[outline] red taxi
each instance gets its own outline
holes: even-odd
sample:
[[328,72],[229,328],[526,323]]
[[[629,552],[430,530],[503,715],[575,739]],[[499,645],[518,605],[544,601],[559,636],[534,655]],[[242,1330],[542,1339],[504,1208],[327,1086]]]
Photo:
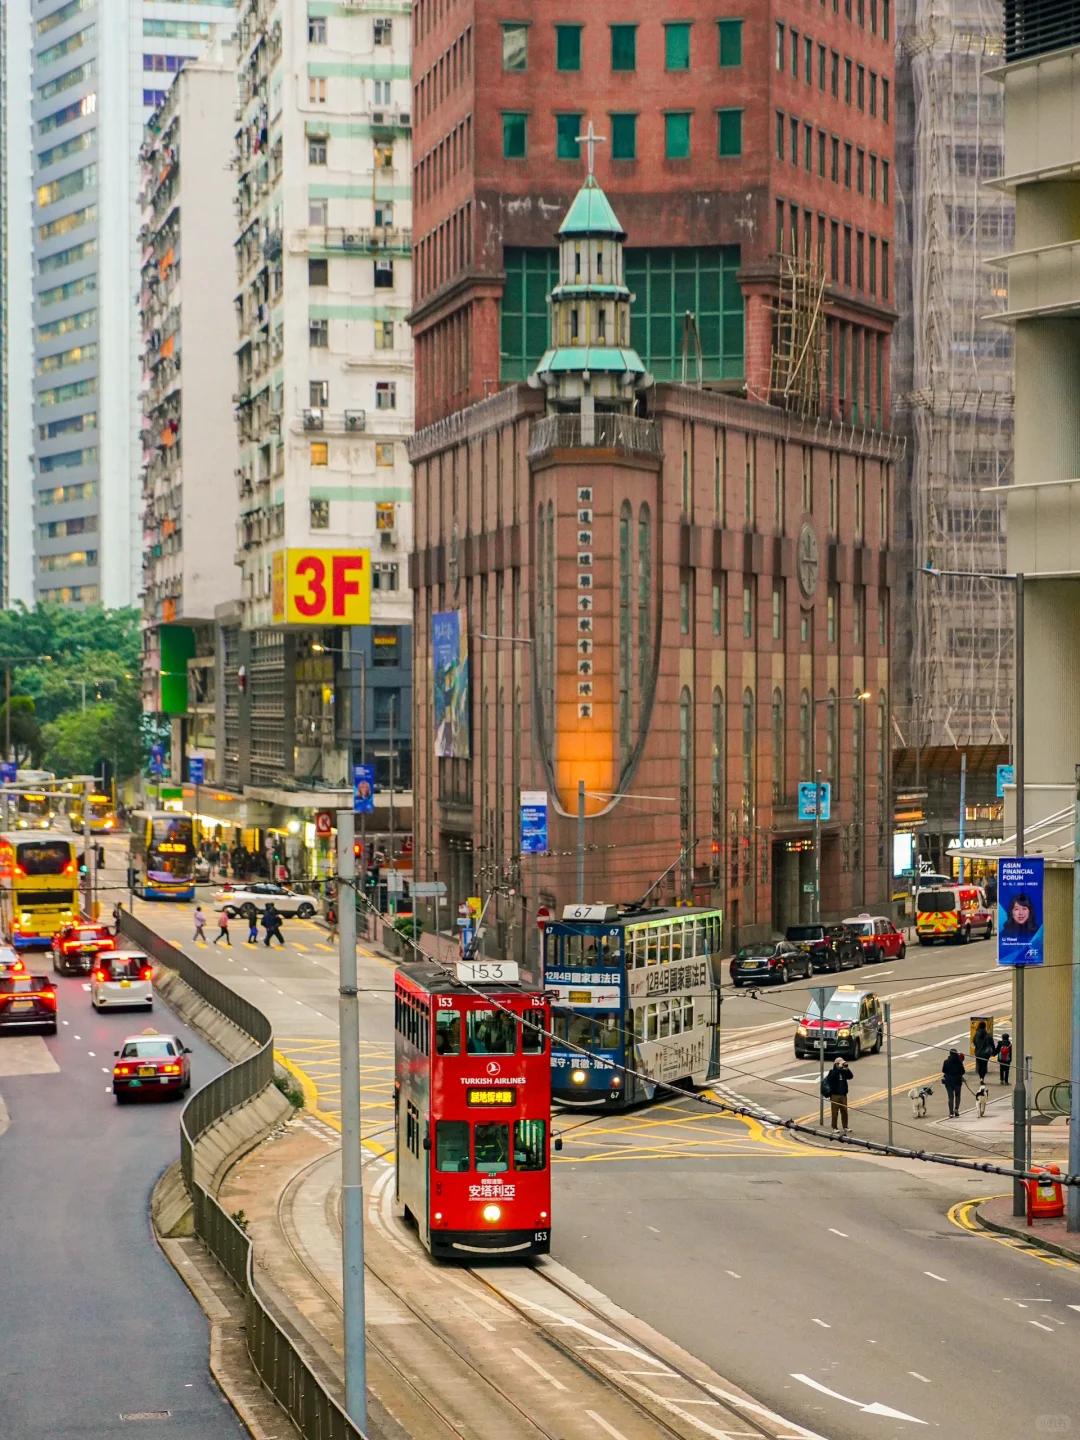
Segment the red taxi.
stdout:
[[52,937],[53,970],[58,974],[69,975],[90,973],[96,955],[114,950],[116,943],[116,938],[108,926],[91,922],[73,922],[66,925]]
[[54,1035],[57,1031],[57,996],[54,982],[43,974],[16,973],[12,971],[0,976],[0,1030],[34,1027]]
[[149,1032],[127,1038],[120,1049],[114,1052],[116,1059],[112,1074],[112,1089],[118,1105],[131,1098],[174,1093],[182,1096],[191,1086],[190,1051],[177,1036]]
[[846,919],[842,923],[854,933],[861,947],[865,963],[875,963],[880,961],[905,958],[906,946],[903,934],[887,917],[863,914]]

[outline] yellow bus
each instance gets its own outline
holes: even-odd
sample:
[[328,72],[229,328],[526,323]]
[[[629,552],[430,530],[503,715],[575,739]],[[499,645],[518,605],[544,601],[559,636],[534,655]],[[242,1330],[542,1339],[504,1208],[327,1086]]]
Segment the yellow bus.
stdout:
[[[107,833],[116,829],[116,815],[110,796],[94,792],[86,799],[85,804],[89,810],[89,828],[92,833]],[[73,830],[81,832],[84,824],[84,800],[81,794],[70,798],[68,805],[68,818]]]
[[16,948],[49,948],[54,934],[78,915],[78,864],[75,846],[71,839],[57,835],[32,838],[24,833],[0,835],[0,922],[8,942]]

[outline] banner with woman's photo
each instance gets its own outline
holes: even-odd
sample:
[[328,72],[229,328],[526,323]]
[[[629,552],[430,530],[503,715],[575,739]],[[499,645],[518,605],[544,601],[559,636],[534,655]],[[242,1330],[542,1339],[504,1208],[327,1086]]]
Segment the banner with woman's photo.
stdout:
[[998,859],[998,966],[1040,965],[1044,963],[1044,862],[1042,857],[1002,858]]
[[465,611],[451,611],[432,614],[432,627],[435,748],[436,757],[470,759],[468,633]]

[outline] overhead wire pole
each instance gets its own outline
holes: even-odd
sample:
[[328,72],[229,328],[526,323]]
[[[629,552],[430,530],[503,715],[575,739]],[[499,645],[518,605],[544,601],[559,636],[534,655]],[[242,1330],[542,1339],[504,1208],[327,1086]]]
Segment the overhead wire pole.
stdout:
[[362,1432],[367,1429],[366,1384],[363,1199],[361,1136],[359,1012],[357,973],[354,813],[351,809],[337,812],[337,879],[339,959],[339,1038],[341,1075],[342,1175],[344,1362],[346,1412]]
[[[1080,763],[1075,768],[1076,789],[1074,831],[1072,957],[1071,978],[1071,1027],[1069,1169],[1074,1174],[1080,1166]],[[1080,1192],[1071,1186],[1067,1193],[1067,1208],[1066,1227],[1068,1232],[1080,1232]]]
[[[1018,571],[1015,576],[1015,633],[1014,654],[1016,705],[1016,739],[1014,769],[1016,830],[1016,856],[1021,859],[1025,852],[1025,755],[1024,634],[1024,574]],[[1024,1170],[1026,1161],[1027,1089],[1024,1070],[1026,1053],[1025,1046],[1025,965],[1021,964],[1014,969],[1014,1017],[1016,1072],[1013,1100],[1013,1170]],[[1024,1182],[1018,1178],[1013,1179],[1013,1215],[1017,1218],[1026,1214],[1026,1194]]]

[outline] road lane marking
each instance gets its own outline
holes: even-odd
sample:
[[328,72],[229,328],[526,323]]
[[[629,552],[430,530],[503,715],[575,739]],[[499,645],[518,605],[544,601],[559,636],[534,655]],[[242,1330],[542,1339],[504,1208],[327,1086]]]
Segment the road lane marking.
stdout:
[[615,1440],[627,1440],[624,1435],[600,1415],[596,1412],[590,1409],[586,1409],[585,1414],[590,1418],[610,1436]]
[[865,1403],[843,1395],[829,1388],[805,1374],[793,1373],[792,1378],[830,1397],[859,1409],[864,1413],[925,1425],[927,1422],[885,1405],[880,1402]]
[[[736,1279],[742,1278],[740,1274],[731,1270],[727,1270],[725,1273],[731,1277]],[[1080,1307],[1073,1307],[1076,1308],[1080,1308]]]
[[924,1383],[931,1383],[928,1377],[926,1377],[918,1372],[912,1371],[907,1372],[907,1373],[918,1380]]
[[947,1279],[936,1274],[934,1272],[924,1271],[923,1273],[929,1277],[941,1283],[948,1283]]
[[87,1052],[89,1057],[92,1058],[97,1058],[95,1052]]
[[1080,1312],[1080,1305],[1074,1304],[1069,1304],[1067,1307]]
[[823,1328],[832,1328],[830,1324],[816,1317],[812,1317],[812,1322]]
[[1028,1323],[1050,1333],[1053,1333],[1053,1327],[1045,1324],[1040,1321],[1032,1319]]
[[511,1347],[514,1354],[555,1388],[562,1391],[567,1390],[567,1386],[544,1368],[524,1351],[516,1347]]
[[832,1227],[829,1227],[829,1232],[842,1238],[849,1238],[848,1234]]
[[978,1206],[992,1199],[1010,1198],[1006,1196],[997,1195],[980,1197],[955,1203],[947,1212],[947,1218],[959,1228],[1039,1261],[1050,1266],[1075,1271],[1080,1270],[1080,1263],[1039,1250],[1037,1241],[1018,1236],[994,1233],[971,1218]]

